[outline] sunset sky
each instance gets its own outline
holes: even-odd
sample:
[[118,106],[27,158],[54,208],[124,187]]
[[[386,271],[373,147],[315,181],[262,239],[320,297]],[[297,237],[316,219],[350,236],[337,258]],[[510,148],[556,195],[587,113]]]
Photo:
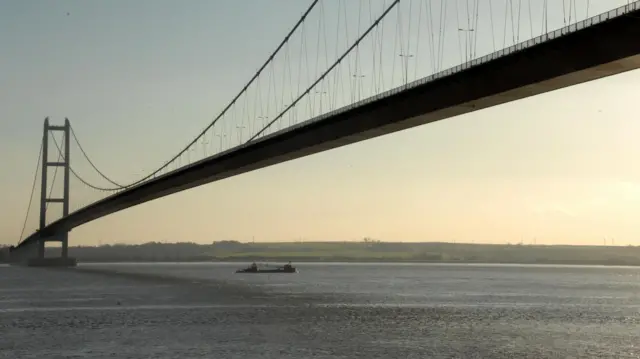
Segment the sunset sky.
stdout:
[[[640,71],[635,71],[385,136],[230,178],[125,210],[75,229],[71,234],[72,244],[135,243],[150,241],[193,241],[203,243],[226,239],[245,241],[354,240],[369,237],[387,241],[443,241],[500,243],[515,242],[602,244],[604,238],[615,239],[615,245],[640,244],[640,119],[638,111]],[[67,116],[96,165],[121,182],[132,181],[167,158],[196,135],[254,73],[308,5],[309,1],[290,0],[258,1],[107,1],[0,1],[0,151],[3,161],[0,171],[0,243],[16,244],[21,230],[38,153],[44,116],[51,116],[52,124],[61,124]],[[591,7],[612,8],[607,0],[593,1]],[[29,220],[29,229],[35,229],[36,217]],[[83,173],[89,173],[89,166],[80,164]]]

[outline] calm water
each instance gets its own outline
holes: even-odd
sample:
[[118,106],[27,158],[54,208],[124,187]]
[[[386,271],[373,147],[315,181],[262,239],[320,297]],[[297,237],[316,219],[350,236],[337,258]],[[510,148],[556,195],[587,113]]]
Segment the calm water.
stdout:
[[292,275],[235,275],[232,271],[242,264],[107,264],[101,265],[83,265],[72,271],[29,268],[0,267],[0,358],[369,358],[640,358],[640,269],[632,268],[485,265],[319,264],[299,264],[300,273]]

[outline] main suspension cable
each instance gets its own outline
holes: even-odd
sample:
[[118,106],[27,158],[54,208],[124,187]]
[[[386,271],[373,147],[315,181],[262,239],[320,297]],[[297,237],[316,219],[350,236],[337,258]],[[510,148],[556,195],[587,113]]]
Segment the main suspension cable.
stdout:
[[[121,185],[111,180],[99,171],[98,171],[103,177],[113,184],[118,188],[103,188],[89,184],[72,171],[73,174],[82,182],[93,189],[105,191],[114,191],[129,188],[145,181],[153,177],[161,171],[168,167],[172,163],[187,151],[218,122],[247,90],[273,60],[295,32],[305,20],[310,12],[314,9],[319,0],[313,0],[311,4],[303,14],[294,26],[285,37],[264,63],[244,86],[241,90],[210,124],[203,129],[200,133],[179,152],[173,157],[158,168],[141,179],[125,185]],[[96,169],[95,166],[91,165]]]
[[31,192],[26,213],[21,232],[20,236],[18,240],[18,245],[21,242],[25,231],[31,206],[33,201],[33,196],[35,191],[37,176],[40,171],[40,166],[42,159],[43,148],[44,142],[44,137],[41,142],[40,147],[37,163],[36,169],[34,174]]
[[373,29],[377,27],[380,22],[401,0],[395,0],[383,13],[350,47],[338,58],[334,64],[330,67],[313,83],[294,101],[276,117],[265,126],[257,133],[252,136],[246,143],[249,143],[259,136],[291,109],[321,81],[337,66],[341,63],[341,62],[353,49],[357,47],[360,43]]
[[[122,189],[123,188],[107,188],[94,185],[93,185],[78,175],[71,165],[69,163],[69,169],[72,174],[81,182],[87,186],[93,189],[101,191],[111,192]],[[52,137],[55,145],[59,153],[62,154],[62,150],[55,137]],[[62,155],[61,156],[66,162],[66,158]]]
[[119,188],[124,188],[127,186],[124,186],[118,183],[111,179],[98,169],[88,155],[80,143],[78,139],[72,126],[70,126],[71,133],[73,137],[73,138],[84,157],[95,171],[103,178],[112,184],[118,187]]

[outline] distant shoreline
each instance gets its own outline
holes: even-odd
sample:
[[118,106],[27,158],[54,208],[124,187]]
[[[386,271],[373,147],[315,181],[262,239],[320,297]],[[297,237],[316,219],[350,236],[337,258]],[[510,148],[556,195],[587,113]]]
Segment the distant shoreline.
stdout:
[[[76,258],[81,263],[157,263],[230,262],[249,263],[254,262],[285,263],[290,261],[294,263],[314,262],[321,263],[431,263],[456,264],[565,265],[620,266],[640,266],[640,246],[591,246],[500,244],[482,244],[431,242],[414,243],[402,242],[383,242],[367,238],[359,242],[292,242],[246,243],[234,241],[221,241],[210,244],[182,243],[165,243],[153,242],[137,245],[127,245],[119,244],[94,247],[87,246],[69,247],[69,255]],[[57,248],[46,248],[46,256],[59,256],[61,251]],[[8,251],[0,251],[0,262],[7,261]]]
[[373,264],[377,263],[384,264],[464,264],[490,265],[494,264],[505,265],[559,265],[612,266],[621,266],[640,267],[640,264],[634,263],[595,261],[536,261],[524,262],[495,261],[491,262],[483,261],[440,261],[379,259],[375,258],[367,259],[329,259],[307,258],[303,259],[265,258],[254,258],[239,258],[211,259],[207,260],[199,259],[191,259],[187,258],[183,259],[149,260],[118,259],[110,260],[86,260],[78,259],[78,263],[95,264],[115,264],[138,263],[144,264],[157,263],[254,263],[271,263],[276,264],[280,263],[284,264],[290,261],[293,263],[339,263],[360,264]]

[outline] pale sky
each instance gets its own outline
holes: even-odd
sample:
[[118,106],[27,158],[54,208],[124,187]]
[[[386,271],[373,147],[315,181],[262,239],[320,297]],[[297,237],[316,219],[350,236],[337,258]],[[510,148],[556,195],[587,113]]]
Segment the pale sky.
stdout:
[[[536,237],[537,243],[601,244],[604,237],[615,239],[615,243],[640,245],[640,179],[637,99],[640,92],[640,71],[634,71],[397,133],[244,174],[144,204],[79,227],[71,233],[72,245],[125,242],[168,241],[210,242],[225,239],[266,241],[313,240],[354,240],[370,237],[387,241],[530,242]],[[117,181],[130,182],[160,164],[196,135],[242,87],[295,22],[311,1],[289,0],[193,1],[20,1],[0,0],[0,152],[4,163],[1,168],[0,243],[13,244],[18,240],[27,205],[45,115],[51,116],[53,124],[61,124],[68,116],[88,153],[100,168]],[[98,198],[72,180],[72,209]],[[591,0],[592,15],[627,1]],[[95,178],[76,150],[72,155],[74,168],[91,179]],[[37,222],[35,202],[27,229],[32,232]],[[504,0],[494,0],[495,12],[504,11]],[[457,53],[446,55],[445,63],[456,64]],[[490,47],[491,40],[483,39],[478,46]],[[586,1],[576,1],[583,12]],[[539,13],[530,23],[538,24]]]

